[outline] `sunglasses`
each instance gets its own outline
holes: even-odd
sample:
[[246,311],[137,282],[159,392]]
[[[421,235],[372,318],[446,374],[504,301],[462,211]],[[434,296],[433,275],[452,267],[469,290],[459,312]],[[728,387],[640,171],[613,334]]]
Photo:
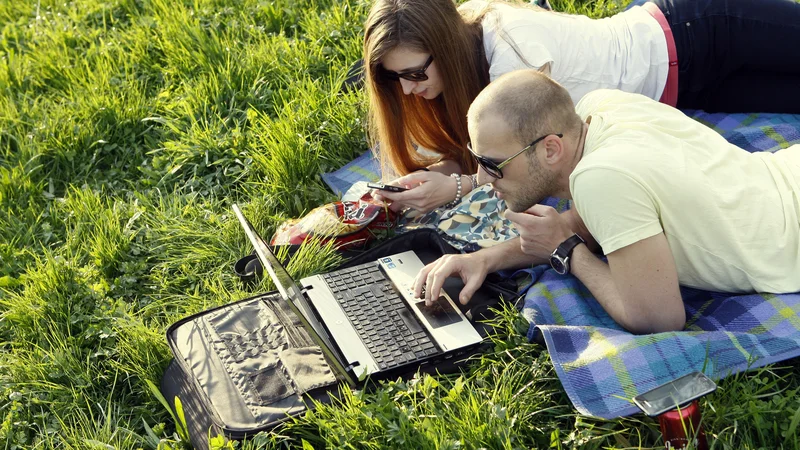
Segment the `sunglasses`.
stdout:
[[389,71],[384,69],[382,74],[389,80],[397,81],[401,78],[415,82],[425,81],[429,79],[425,72],[433,61],[433,56],[431,55],[426,61],[424,65],[421,69],[411,70],[400,72]]
[[[478,155],[472,148],[471,143],[467,143],[467,149],[476,159],[478,163],[488,174],[494,178],[499,179],[503,178],[502,168],[515,158],[544,139],[552,134],[552,133],[536,139],[517,153],[506,159],[500,162],[496,162],[488,158]],[[562,139],[563,135],[564,134],[558,133],[554,135]]]

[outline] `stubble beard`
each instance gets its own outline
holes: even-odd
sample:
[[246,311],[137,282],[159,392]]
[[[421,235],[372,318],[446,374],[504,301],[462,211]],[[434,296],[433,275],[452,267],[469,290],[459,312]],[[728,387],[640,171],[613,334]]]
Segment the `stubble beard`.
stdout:
[[556,181],[557,175],[543,168],[533,154],[529,159],[528,168],[529,177],[527,182],[522,183],[517,195],[510,195],[506,194],[506,202],[509,209],[514,212],[521,212],[526,210],[536,204],[540,203],[555,192]]

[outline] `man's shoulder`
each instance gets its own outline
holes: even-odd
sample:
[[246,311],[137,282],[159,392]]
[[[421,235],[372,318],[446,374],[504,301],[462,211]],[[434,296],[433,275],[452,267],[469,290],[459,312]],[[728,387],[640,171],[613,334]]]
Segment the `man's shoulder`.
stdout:
[[586,117],[595,113],[611,109],[615,109],[633,104],[641,104],[656,103],[655,101],[641,94],[626,92],[616,89],[597,89],[586,94],[580,99],[576,105],[576,112],[582,117]]
[[[580,186],[587,189],[594,189],[601,188],[609,182],[616,180],[625,180],[626,184],[632,182],[644,186],[650,184],[651,172],[651,164],[654,159],[641,144],[642,140],[634,138],[635,131],[624,136],[617,136],[606,139],[596,148],[582,158],[570,175],[570,183],[574,189]],[[660,159],[656,156],[655,160]]]

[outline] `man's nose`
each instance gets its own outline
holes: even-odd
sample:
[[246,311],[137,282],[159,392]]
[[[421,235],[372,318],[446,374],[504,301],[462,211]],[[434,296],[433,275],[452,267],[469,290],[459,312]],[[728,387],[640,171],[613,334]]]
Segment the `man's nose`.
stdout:
[[416,82],[404,79],[405,78],[400,78],[400,82],[404,93],[406,95],[410,95],[417,84]]

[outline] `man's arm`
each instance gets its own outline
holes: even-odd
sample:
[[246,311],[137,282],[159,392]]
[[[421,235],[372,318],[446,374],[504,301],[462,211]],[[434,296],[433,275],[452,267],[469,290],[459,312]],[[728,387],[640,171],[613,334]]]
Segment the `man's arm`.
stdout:
[[[416,278],[414,286],[415,295],[420,299],[423,286],[427,289],[424,297],[428,303],[438,298],[441,287],[447,277],[455,275],[460,276],[465,285],[458,297],[461,304],[466,304],[484,281],[487,274],[501,270],[549,263],[549,254],[552,250],[536,255],[527,253],[522,249],[520,238],[515,238],[494,246],[480,250],[472,254],[458,255],[446,255],[425,267]],[[596,251],[600,248],[575,210],[568,210],[560,215],[568,227],[583,238],[591,251]]]
[[[661,232],[656,235],[636,242],[610,253],[607,264],[594,255],[586,245],[575,246],[570,260],[571,272],[582,281],[612,318],[625,328],[636,333],[649,333],[682,329],[686,320],[679,288],[676,267],[665,235]],[[520,233],[521,250],[527,254],[544,258],[575,232],[568,219],[556,212],[553,208],[541,205],[535,205],[523,213],[507,213],[507,217],[515,223]]]
[[580,245],[574,249],[571,259],[571,272],[584,284],[613,319],[625,328],[634,333],[650,333],[681,330],[685,324],[685,312],[677,278],[677,271],[667,240],[663,232],[651,237],[622,248],[609,254],[607,264],[591,253],[586,246]]
[[[446,278],[457,275],[462,279],[464,286],[459,295],[459,301],[463,304],[468,303],[472,296],[482,284],[487,274],[499,270],[516,268],[547,263],[546,259],[526,254],[521,250],[519,238],[515,238],[491,247],[485,248],[471,254],[445,255],[432,263],[424,267],[415,280],[414,287],[414,293],[417,298],[424,298],[428,304],[439,298],[440,292]],[[425,296],[421,296],[423,287],[425,287]]]
[[561,213],[561,217],[565,220],[570,229],[576,234],[580,235],[585,242],[591,252],[598,253],[601,251],[601,247],[591,234],[583,221],[575,209],[570,209]]

